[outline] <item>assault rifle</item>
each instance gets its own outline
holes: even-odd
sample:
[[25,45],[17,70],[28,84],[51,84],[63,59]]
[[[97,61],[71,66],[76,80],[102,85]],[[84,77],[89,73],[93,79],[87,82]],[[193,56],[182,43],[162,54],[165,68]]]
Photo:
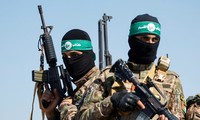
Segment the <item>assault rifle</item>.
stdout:
[[[111,21],[109,20],[112,19],[112,16],[108,16],[104,13],[104,14],[102,18],[104,19],[100,19],[98,22],[98,29],[99,45],[99,69],[101,70],[103,67],[103,46],[102,44],[104,43],[104,52],[105,62],[105,66],[111,65],[112,63],[112,57],[110,53],[109,54],[108,45],[108,38],[107,25],[107,21]],[[103,36],[104,34],[104,42],[103,40],[102,34]],[[103,29],[102,28],[103,25]],[[103,31],[103,34],[102,32]]]
[[[42,7],[41,5],[38,5],[38,8],[42,23],[41,30],[42,28],[44,32],[41,36],[40,34],[39,42],[38,43],[42,44],[43,47],[44,45],[44,50],[46,57],[47,65],[48,63],[49,67],[48,70],[39,70],[41,71],[33,70],[32,73],[32,80],[36,82],[41,82],[45,84],[49,84],[50,88],[51,92],[52,91],[56,88],[58,92],[60,97],[63,98],[65,97],[66,90],[67,91],[69,96],[72,96],[73,94],[73,90],[71,82],[71,79],[68,73],[68,71],[63,68],[63,65],[57,66],[57,60],[53,43],[52,38],[50,34],[51,30],[52,30],[53,26],[46,26],[44,20],[43,14]],[[43,106],[46,108],[48,107],[49,103],[46,101],[42,101]],[[41,66],[43,66],[43,61],[41,58]],[[41,90],[42,92],[44,91],[42,90]],[[41,41],[42,39],[42,43]],[[41,89],[43,89],[42,87]]]
[[[147,77],[147,79],[146,84],[141,82],[135,77],[133,73],[128,67],[125,62],[121,59],[120,59],[114,63],[110,71],[115,73],[116,76],[123,80],[127,80],[130,82],[132,82],[135,87],[135,94],[139,97],[140,97],[141,102],[145,105],[145,108],[146,109],[142,110],[138,108],[140,112],[139,116],[137,118],[138,120],[143,119],[147,120],[148,119],[152,118],[154,115],[159,114],[157,115],[162,115],[162,114],[170,120],[178,120],[174,115],[170,113],[168,109],[165,107],[167,103],[167,101],[165,97],[156,85],[157,84],[154,84],[151,78]],[[149,89],[150,87],[154,87],[165,100],[164,104],[163,102],[162,104],[158,99]]]

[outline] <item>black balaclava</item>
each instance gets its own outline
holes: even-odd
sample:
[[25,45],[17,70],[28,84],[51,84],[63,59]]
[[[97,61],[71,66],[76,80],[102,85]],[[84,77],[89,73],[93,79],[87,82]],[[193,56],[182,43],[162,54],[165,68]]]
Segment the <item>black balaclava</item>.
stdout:
[[[137,64],[149,64],[153,62],[156,59],[157,49],[159,45],[159,42],[152,44],[144,42],[140,40],[135,37],[137,35],[154,34],[154,32],[150,33],[148,30],[148,32],[138,33],[132,33],[132,35],[129,34],[129,38],[128,40],[130,48],[129,52],[128,53],[129,58],[128,61],[133,62]],[[142,14],[144,15],[139,15],[132,20],[131,25],[135,24],[135,23],[147,21],[148,22],[152,22],[156,23],[160,25],[156,17],[151,16],[147,14]],[[160,35],[156,34],[154,35],[157,35],[160,39]],[[136,32],[137,32],[137,30],[133,31]]]
[[[73,79],[74,82],[82,77],[94,67],[95,65],[94,60],[95,62],[95,54],[91,48],[90,50],[84,49],[86,50],[77,50],[83,52],[83,54],[81,55],[76,56],[71,58],[67,58],[63,56],[63,61],[70,75]],[[69,41],[82,40],[86,40],[91,42],[91,40],[89,36],[85,31],[78,29],[74,29],[69,31],[63,36],[62,41],[66,41],[71,40]]]

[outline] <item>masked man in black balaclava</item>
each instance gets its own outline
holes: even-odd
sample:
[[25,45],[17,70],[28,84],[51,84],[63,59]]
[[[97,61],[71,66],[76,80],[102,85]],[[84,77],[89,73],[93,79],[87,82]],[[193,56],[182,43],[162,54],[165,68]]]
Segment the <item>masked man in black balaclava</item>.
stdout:
[[[151,78],[158,87],[166,97],[166,100],[169,100],[167,106],[166,106],[176,117],[180,119],[184,119],[185,101],[184,102],[183,90],[181,85],[181,81],[176,73],[168,70],[170,62],[168,58],[165,56],[160,57],[156,66],[153,61],[155,61],[160,40],[161,26],[157,18],[147,14],[137,16],[132,20],[129,32],[129,36],[128,41],[130,48],[128,52],[128,56],[129,56],[127,64],[128,66],[140,82],[146,82],[147,77]],[[111,98],[111,100],[116,108],[120,109],[123,111],[132,111],[136,108],[132,107],[136,103],[131,103],[128,98],[135,98],[140,99],[140,97],[133,94],[128,93],[123,95],[119,92],[114,94]],[[152,88],[151,90],[160,101],[161,102],[165,101],[161,94],[159,94],[156,90]],[[136,110],[130,116],[134,119],[141,119],[141,113]],[[160,119],[164,120],[165,116],[160,114]],[[134,86],[132,86],[130,91],[134,91]],[[157,119],[157,116],[154,116],[154,119]],[[127,118],[127,115],[122,117]],[[142,98],[145,96],[141,96],[141,100]]]
[[[164,95],[159,94],[159,93],[156,89],[151,87],[150,89],[154,95],[161,103],[168,102],[166,106],[172,114],[176,116],[179,119],[184,119],[185,104],[181,82],[178,75],[174,72],[168,70],[170,61],[166,56],[159,57],[158,64],[154,63],[156,56],[160,40],[161,27],[156,17],[154,17],[148,14],[143,14],[137,16],[132,20],[129,33],[128,40],[130,48],[128,54],[129,58],[126,64],[133,73],[136,79],[141,82],[146,83],[147,78],[151,78],[153,82],[157,85],[160,90]],[[152,118],[154,120],[167,120],[166,116],[160,113],[156,114],[147,115],[142,109],[146,111],[148,107],[144,100],[148,97],[148,100],[152,102],[147,104],[157,105],[150,100],[152,100],[150,96],[139,93],[138,86],[134,86],[133,83],[126,80],[122,81],[119,77],[120,75],[116,75],[113,73],[112,77],[105,73],[102,73],[102,77],[98,79],[91,85],[90,90],[85,98],[85,102],[77,114],[77,116],[80,116],[78,120],[117,120],[148,120]]]
[[80,101],[80,100],[88,86],[93,82],[95,75],[96,77],[99,73],[99,69],[95,66],[95,54],[93,51],[91,40],[89,36],[85,31],[78,29],[72,29],[65,34],[62,39],[61,45],[61,49],[63,61],[68,71],[70,76],[73,78],[72,81],[76,86],[76,88],[74,91],[74,95],[63,99],[57,111],[56,106],[58,105],[61,98],[58,98],[57,94],[55,91],[54,96],[49,92],[51,91],[46,91],[43,95],[43,99],[46,99],[50,101],[53,105],[49,105],[49,107],[45,109],[47,118],[50,120],[52,119],[56,119],[69,120],[74,119],[75,113],[76,115],[78,105]]
[[146,14],[146,15],[137,16],[136,18],[132,20],[131,25],[131,27],[129,33],[129,37],[128,41],[129,43],[130,49],[128,53],[129,59],[128,61],[133,62],[137,64],[145,64],[147,65],[152,63],[156,59],[157,49],[159,45],[160,37],[160,24],[157,19],[158,18],[152,17],[150,16]]

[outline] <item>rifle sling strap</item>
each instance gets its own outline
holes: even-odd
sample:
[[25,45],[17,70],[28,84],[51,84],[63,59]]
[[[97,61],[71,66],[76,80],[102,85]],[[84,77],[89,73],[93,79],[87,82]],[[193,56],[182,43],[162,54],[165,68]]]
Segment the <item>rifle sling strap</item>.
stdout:
[[36,82],[35,85],[34,90],[32,103],[32,107],[30,116],[30,120],[32,120],[33,116],[34,106],[36,91],[37,91],[38,98],[40,107],[42,114],[42,120],[44,120],[44,112],[41,105],[40,99],[42,95],[41,93],[41,89],[40,89],[42,85],[42,83],[38,82]]

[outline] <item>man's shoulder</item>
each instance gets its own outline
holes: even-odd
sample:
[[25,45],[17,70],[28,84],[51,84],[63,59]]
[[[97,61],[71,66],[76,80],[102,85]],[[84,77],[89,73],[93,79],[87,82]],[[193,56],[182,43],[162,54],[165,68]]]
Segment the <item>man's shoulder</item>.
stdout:
[[168,70],[166,73],[166,79],[164,80],[166,84],[170,84],[171,86],[175,86],[174,85],[178,87],[181,87],[182,83],[181,82],[181,78],[180,80],[179,74],[178,74],[174,71]]
[[108,65],[110,66],[107,66],[101,70],[101,73],[108,72],[109,72],[112,66],[113,65]]
[[166,75],[171,76],[175,76],[177,78],[180,76],[174,71],[169,69],[170,67],[170,59],[166,56],[160,56],[158,60],[158,62],[156,66],[157,68],[158,69],[162,71],[166,72]]
[[113,79],[114,75],[114,73],[112,72],[110,72],[110,70],[112,66],[110,65],[108,66],[107,66],[101,70],[99,77],[100,78],[105,82],[105,80],[112,79]]
[[177,79],[179,76],[180,75],[176,72],[171,70],[167,70],[166,74],[168,75],[175,76]]
[[96,77],[92,84],[91,83],[90,88],[95,88],[95,89],[100,87],[101,85],[101,87],[106,86],[108,85],[106,84],[112,84],[115,78],[114,73],[110,72],[110,70],[112,66],[108,66],[106,67],[101,70],[99,75],[97,76]]

